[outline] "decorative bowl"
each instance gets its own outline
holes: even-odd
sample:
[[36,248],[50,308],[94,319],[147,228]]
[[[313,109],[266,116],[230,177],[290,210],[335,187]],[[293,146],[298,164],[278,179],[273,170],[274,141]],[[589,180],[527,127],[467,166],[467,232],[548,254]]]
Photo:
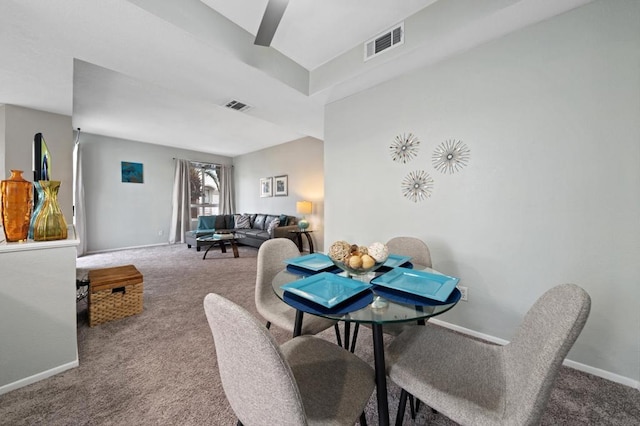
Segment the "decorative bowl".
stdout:
[[331,259],[334,264],[341,269],[351,275],[364,275],[368,273],[376,270],[384,264],[384,262],[375,262],[374,265],[368,268],[354,268],[342,262]]
[[375,242],[368,246],[353,244],[343,240],[340,240],[333,243],[329,248],[328,255],[333,263],[349,275],[364,275],[374,271],[384,264],[388,257],[388,247],[384,244],[379,242]]

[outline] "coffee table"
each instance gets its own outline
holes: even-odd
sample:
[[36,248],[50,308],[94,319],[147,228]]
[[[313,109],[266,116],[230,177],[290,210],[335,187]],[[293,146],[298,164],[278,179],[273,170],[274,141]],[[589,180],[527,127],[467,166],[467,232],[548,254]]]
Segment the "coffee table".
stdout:
[[220,247],[222,253],[226,253],[226,245],[229,244],[233,250],[234,258],[238,258],[239,254],[237,244],[239,239],[244,237],[237,235],[233,232],[220,232],[208,236],[200,237],[196,240],[205,244],[210,244],[205,252],[203,256],[203,260],[206,259],[207,254],[213,247],[218,246]]
[[210,237],[216,231],[210,230],[212,231],[204,231],[192,230],[185,232],[185,243],[187,244],[187,248],[191,249],[192,245],[196,247],[196,251],[200,252],[202,247],[205,247],[211,244],[204,242],[200,238],[206,237]]

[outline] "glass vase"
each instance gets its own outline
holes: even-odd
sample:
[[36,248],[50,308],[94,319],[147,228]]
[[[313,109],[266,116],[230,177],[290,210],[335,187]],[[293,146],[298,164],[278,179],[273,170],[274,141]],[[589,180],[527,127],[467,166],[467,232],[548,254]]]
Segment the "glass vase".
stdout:
[[2,195],[2,221],[7,241],[12,242],[27,240],[28,235],[32,206],[33,191],[31,182],[25,180],[22,176],[22,170],[11,170],[11,175],[7,180],[3,180],[0,184],[0,191]]
[[35,190],[37,194],[35,205],[31,218],[28,235],[28,239],[34,239],[34,231],[35,221],[42,207],[44,199],[44,195],[42,187],[39,181],[33,183]]
[[34,226],[34,241],[46,241],[67,239],[67,225],[58,203],[57,196],[61,181],[46,181],[40,180],[39,183],[41,185],[44,198],[40,211],[36,218]]

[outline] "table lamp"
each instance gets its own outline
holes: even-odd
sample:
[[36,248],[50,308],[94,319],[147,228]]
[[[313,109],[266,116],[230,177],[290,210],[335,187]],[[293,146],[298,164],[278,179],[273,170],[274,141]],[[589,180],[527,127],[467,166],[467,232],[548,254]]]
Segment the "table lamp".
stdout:
[[309,201],[298,201],[296,204],[296,209],[298,214],[303,214],[302,220],[299,220],[298,225],[301,231],[305,231],[309,226],[309,222],[306,220],[304,215],[312,213],[312,203]]

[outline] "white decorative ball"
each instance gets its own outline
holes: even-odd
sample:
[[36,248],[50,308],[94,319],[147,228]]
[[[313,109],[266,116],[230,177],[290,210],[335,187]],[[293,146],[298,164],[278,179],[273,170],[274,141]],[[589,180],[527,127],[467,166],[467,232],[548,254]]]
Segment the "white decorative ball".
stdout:
[[368,254],[375,259],[376,262],[383,262],[387,260],[389,253],[388,247],[384,244],[380,242],[373,242],[368,248]]

